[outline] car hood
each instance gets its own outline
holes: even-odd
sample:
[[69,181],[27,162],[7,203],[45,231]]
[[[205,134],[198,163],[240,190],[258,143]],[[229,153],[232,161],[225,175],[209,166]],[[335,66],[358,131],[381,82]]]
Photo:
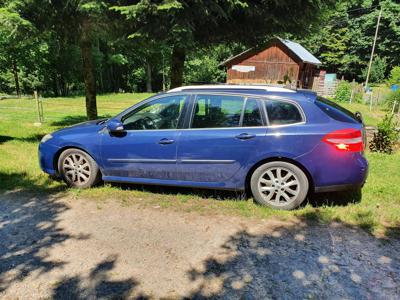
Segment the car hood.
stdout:
[[104,127],[105,121],[108,119],[100,119],[96,120],[93,120],[80,123],[64,128],[61,129],[51,134],[54,136],[57,136],[70,133],[79,132],[83,133],[84,132],[97,131]]

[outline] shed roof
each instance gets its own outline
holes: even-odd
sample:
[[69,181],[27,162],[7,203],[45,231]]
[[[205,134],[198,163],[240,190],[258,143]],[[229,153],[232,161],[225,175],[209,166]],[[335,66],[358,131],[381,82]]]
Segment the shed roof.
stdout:
[[278,39],[284,44],[297,56],[305,63],[308,63],[317,65],[321,64],[321,61],[317,59],[317,58],[301,45],[298,43],[292,41],[279,38]]
[[300,44],[289,40],[277,37],[268,42],[267,45],[260,47],[255,47],[247,50],[237,55],[232,57],[221,63],[221,66],[230,66],[236,63],[244,60],[258,53],[271,46],[275,41],[281,44],[295,55],[298,59],[304,63],[314,64],[315,65],[319,65],[323,63],[319,60],[312,54]]

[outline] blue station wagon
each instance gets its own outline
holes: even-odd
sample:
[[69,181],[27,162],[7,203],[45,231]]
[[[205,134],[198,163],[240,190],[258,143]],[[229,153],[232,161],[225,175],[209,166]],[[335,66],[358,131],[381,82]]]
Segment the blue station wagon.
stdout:
[[365,135],[361,114],[355,114],[310,91],[289,89],[273,86],[208,85],[180,87],[149,98],[127,109],[109,120],[91,121],[66,128],[45,136],[39,146],[40,167],[48,174],[60,176],[69,186],[83,188],[94,186],[101,181],[143,184],[167,185],[230,190],[249,190],[258,203],[279,209],[294,209],[304,201],[309,192],[325,192],[361,188],[367,178],[368,164],[364,155]]

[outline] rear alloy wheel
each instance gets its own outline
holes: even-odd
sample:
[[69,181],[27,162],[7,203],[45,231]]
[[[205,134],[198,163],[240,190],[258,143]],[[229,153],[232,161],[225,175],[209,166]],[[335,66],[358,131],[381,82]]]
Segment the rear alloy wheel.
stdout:
[[308,179],[302,170],[293,164],[281,161],[273,161],[265,164],[256,169],[252,175],[250,185],[255,201],[260,204],[269,206],[276,209],[289,210],[296,208],[304,201],[307,195],[309,186]]
[[86,188],[91,187],[98,183],[101,179],[101,175],[98,167],[96,163],[91,156],[84,152],[78,149],[68,149],[60,154],[58,165],[58,169],[62,177],[66,184],[72,187],[82,188]]

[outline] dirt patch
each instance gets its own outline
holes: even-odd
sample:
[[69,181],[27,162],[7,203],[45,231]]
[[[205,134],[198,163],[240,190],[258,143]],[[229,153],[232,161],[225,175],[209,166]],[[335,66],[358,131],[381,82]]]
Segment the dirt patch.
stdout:
[[377,298],[394,299],[400,297],[400,240],[378,239],[360,230],[335,223],[325,226],[308,224],[301,221],[283,222],[275,220],[255,220],[218,215],[202,216],[194,212],[190,213],[176,212],[156,206],[145,209],[135,205],[124,207],[117,201],[102,203],[80,199],[49,197],[29,197],[19,192],[0,194],[0,297],[8,299],[21,298],[39,299],[43,298],[76,299],[121,297],[126,298],[201,298],[205,297],[229,299],[296,298]]

